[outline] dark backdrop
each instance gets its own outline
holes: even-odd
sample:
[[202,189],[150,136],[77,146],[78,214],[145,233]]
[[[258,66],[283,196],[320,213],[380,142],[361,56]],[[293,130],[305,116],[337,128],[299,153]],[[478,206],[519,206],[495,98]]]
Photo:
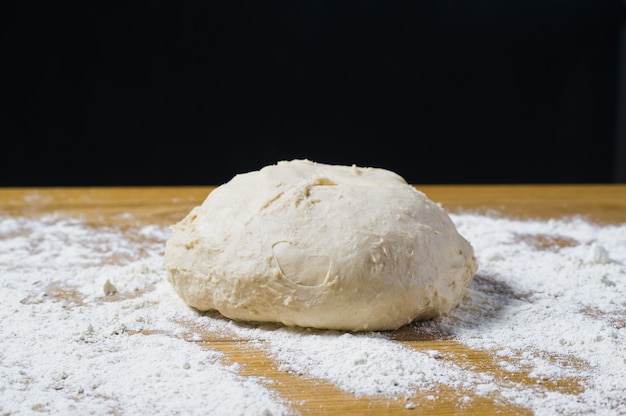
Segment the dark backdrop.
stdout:
[[361,1],[253,2],[143,3],[97,5],[14,2],[1,13],[0,127],[1,147],[0,186],[101,185],[206,185],[223,183],[237,173],[256,169],[281,159],[306,158],[320,162],[382,167],[394,170],[413,183],[518,183],[625,182],[624,71],[624,8],[618,0],[509,1],[493,0],[390,1]]

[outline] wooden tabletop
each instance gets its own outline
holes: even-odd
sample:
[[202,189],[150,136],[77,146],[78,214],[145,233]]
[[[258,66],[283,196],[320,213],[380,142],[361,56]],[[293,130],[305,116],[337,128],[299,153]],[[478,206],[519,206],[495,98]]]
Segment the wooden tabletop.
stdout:
[[[54,212],[83,217],[87,222],[109,224],[126,224],[132,215],[133,222],[167,225],[178,221],[193,207],[202,202],[214,187],[126,187],[70,188],[0,188],[0,211],[12,215],[35,216]],[[599,223],[626,223],[626,185],[604,185],[591,184],[583,185],[415,185],[431,199],[442,204],[448,212],[462,212],[493,213],[510,217],[527,219],[534,218],[543,219],[578,215]]]
[[[199,205],[214,187],[111,187],[103,188],[0,188],[0,215],[35,217],[53,213],[81,218],[89,224],[131,226],[150,224],[169,225],[182,219],[192,207]],[[544,219],[580,215],[591,221],[605,224],[626,222],[626,185],[547,185],[421,186],[415,186],[450,212],[474,212],[528,219]],[[294,374],[281,371],[270,357],[259,349],[252,353],[240,341],[206,337],[209,346],[225,353],[233,363],[240,363],[242,374],[268,377],[277,381],[273,386],[282,395],[290,399],[299,411],[319,414],[320,405],[329,414],[398,414],[407,412],[406,403],[374,398],[356,398],[339,390],[331,384],[315,383]],[[524,383],[534,383],[524,372],[504,373],[493,364],[495,358],[486,351],[470,349],[452,340],[417,335],[413,332],[400,330],[392,336],[399,342],[416,349],[444,351],[461,365],[470,363],[475,369]],[[436,400],[417,403],[422,411],[427,410],[429,414],[529,414],[527,409],[504,400],[476,397],[469,406],[458,407],[458,396],[450,392],[449,396],[443,395]],[[575,390],[578,386],[565,380],[561,380],[548,387],[556,391],[566,392]]]

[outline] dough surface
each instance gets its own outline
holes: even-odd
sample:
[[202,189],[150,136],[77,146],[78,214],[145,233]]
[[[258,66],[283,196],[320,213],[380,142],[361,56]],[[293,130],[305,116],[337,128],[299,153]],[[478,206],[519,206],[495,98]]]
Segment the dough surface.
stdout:
[[396,329],[417,319],[427,319],[448,312],[459,303],[477,268],[472,246],[461,236],[445,211],[395,173],[384,169],[323,164],[305,160],[278,161],[257,171],[237,175],[228,182],[214,189],[200,206],[195,207],[185,218],[171,227],[171,235],[166,243],[164,261],[170,282],[176,291],[190,306],[199,310],[215,310],[233,320],[276,322],[296,326],[355,331]]

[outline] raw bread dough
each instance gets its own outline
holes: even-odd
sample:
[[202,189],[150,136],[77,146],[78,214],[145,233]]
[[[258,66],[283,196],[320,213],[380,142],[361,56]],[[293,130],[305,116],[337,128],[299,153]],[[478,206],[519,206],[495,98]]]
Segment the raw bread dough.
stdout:
[[355,331],[396,329],[417,319],[430,318],[449,311],[459,303],[477,267],[472,246],[461,236],[445,211],[395,173],[384,169],[331,165],[304,160],[280,161],[256,171],[238,175],[212,191],[201,205],[195,208],[181,221],[171,227],[171,235],[166,244],[164,260],[169,280],[179,295],[191,306],[199,310],[215,310],[233,320],[280,322],[286,325]]

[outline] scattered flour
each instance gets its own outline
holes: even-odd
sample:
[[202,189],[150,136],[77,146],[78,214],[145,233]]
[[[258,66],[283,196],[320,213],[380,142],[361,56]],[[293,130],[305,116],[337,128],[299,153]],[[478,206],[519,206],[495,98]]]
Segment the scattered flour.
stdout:
[[[37,411],[47,414],[268,414],[279,415],[296,413],[289,397],[282,397],[267,378],[245,375],[239,365],[201,341],[208,336],[248,340],[249,348],[264,349],[281,371],[328,383],[357,397],[380,396],[401,400],[407,410],[418,407],[417,398],[437,400],[442,387],[458,392],[461,405],[483,396],[525,407],[537,414],[626,414],[626,225],[600,226],[578,219],[539,221],[522,221],[470,214],[451,215],[461,234],[471,242],[479,260],[479,270],[460,306],[446,316],[406,327],[403,333],[449,339],[474,351],[487,352],[497,371],[485,372],[443,350],[419,349],[394,339],[394,332],[351,333],[235,323],[211,313],[198,313],[185,306],[166,281],[162,262],[163,246],[170,232],[167,227],[150,226],[137,228],[90,227],[77,220],[50,216],[34,219],[0,217],[0,415],[18,415]],[[555,383],[565,380],[574,387],[568,391],[554,388]],[[526,382],[515,379],[521,373]]]

